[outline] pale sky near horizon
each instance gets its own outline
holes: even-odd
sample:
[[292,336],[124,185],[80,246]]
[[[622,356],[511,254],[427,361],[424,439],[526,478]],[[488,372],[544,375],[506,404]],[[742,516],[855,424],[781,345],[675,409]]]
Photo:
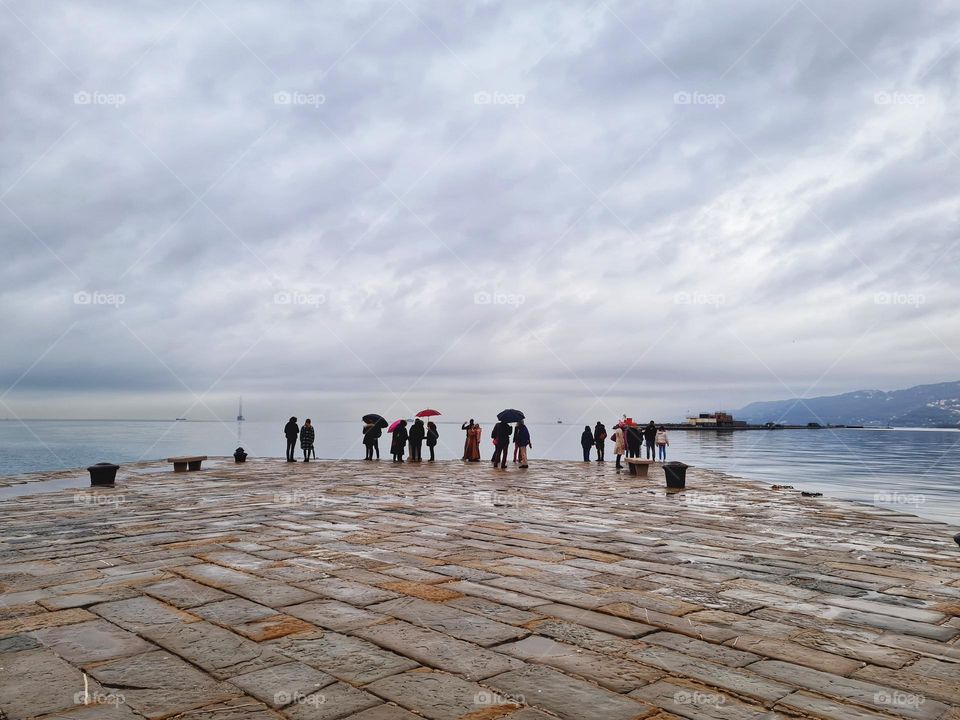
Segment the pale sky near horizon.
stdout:
[[536,419],[591,422],[629,415],[666,419],[763,400],[872,388],[893,389],[960,378],[957,269],[960,256],[960,5],[953,2],[739,0],[726,2],[498,1],[447,3],[406,0],[330,3],[205,0],[4,0],[0,5],[0,250],[0,417],[233,418],[239,394],[251,420],[301,415],[333,420],[372,411],[398,417],[432,405],[452,420],[518,406]]

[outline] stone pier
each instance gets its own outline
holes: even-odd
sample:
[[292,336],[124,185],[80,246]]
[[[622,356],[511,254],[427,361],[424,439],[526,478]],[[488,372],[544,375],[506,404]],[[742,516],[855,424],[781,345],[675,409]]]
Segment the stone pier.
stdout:
[[[614,472],[613,463],[533,462],[528,470],[448,462],[414,465],[352,461],[303,463],[212,458],[202,471],[175,475],[165,462],[122,466],[116,487],[57,491],[0,500],[0,717],[81,720],[152,718],[192,720],[481,720],[776,719],[780,718],[960,720],[960,550],[951,538],[959,529],[890,510],[800,493],[693,469],[683,492],[667,492],[659,464],[644,479]],[[78,471],[34,475],[26,480],[86,476]]]

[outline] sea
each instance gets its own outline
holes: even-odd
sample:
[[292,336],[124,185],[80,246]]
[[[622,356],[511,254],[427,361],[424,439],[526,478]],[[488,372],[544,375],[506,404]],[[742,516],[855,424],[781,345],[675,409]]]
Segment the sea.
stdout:
[[[772,484],[792,485],[796,489],[878,505],[960,526],[960,431],[906,428],[880,429],[826,428],[818,429],[740,431],[724,433],[709,431],[671,431],[668,459]],[[78,468],[75,487],[89,483],[83,467],[98,462],[126,463],[188,454],[229,455],[240,445],[253,457],[284,458],[283,422],[256,421],[6,420],[0,422],[0,478],[41,471]],[[532,438],[531,462],[544,459],[582,460],[580,441],[583,425],[528,422]],[[361,422],[316,421],[318,459],[361,459],[364,453]],[[459,459],[462,455],[464,434],[459,423],[438,422],[440,437],[437,460]],[[0,490],[0,496],[40,490],[21,485]],[[389,435],[381,439],[381,455],[389,460]],[[607,442],[607,463],[613,472],[613,443]],[[481,421],[487,436],[495,421]],[[486,438],[484,455],[492,454],[492,446]],[[50,487],[75,486],[70,479]]]

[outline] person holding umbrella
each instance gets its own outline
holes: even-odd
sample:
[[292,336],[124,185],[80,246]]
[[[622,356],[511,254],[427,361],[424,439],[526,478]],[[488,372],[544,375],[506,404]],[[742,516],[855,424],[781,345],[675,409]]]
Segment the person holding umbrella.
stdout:
[[404,463],[403,456],[408,438],[408,432],[406,429],[406,420],[398,420],[389,427],[388,432],[392,432],[393,436],[391,447],[391,451],[394,463]]
[[386,419],[376,413],[363,416],[363,442],[366,450],[365,457],[365,461],[372,461],[375,453],[378,461],[380,457],[378,440],[382,435],[382,429],[388,426]]
[[418,463],[422,461],[422,444],[425,437],[425,427],[422,419],[417,416],[409,432],[409,444],[410,448],[409,457],[410,461]]
[[529,429],[527,428],[523,419],[517,421],[517,423],[514,434],[514,440],[516,445],[519,449],[519,468],[523,469],[528,468],[527,450],[532,447]]
[[284,433],[286,440],[286,458],[287,462],[296,462],[294,455],[296,446],[297,438],[299,434],[299,429],[296,416],[291,416],[284,428]]
[[435,449],[439,436],[436,424],[432,421],[428,421],[427,426],[426,443],[430,453],[429,462],[435,462]]

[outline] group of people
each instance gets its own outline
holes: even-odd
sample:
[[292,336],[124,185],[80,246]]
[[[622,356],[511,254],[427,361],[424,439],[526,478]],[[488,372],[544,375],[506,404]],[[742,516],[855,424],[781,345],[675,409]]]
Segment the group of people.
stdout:
[[[621,459],[625,455],[629,458],[640,458],[642,445],[646,446],[646,459],[665,461],[669,438],[663,425],[658,426],[651,420],[645,427],[629,422],[618,422],[609,438],[604,424],[598,420],[593,430],[587,424],[581,436],[584,463],[589,462],[591,453],[595,448],[598,462],[605,462],[605,443],[609,439],[615,443],[616,469],[622,469]],[[422,463],[422,449],[424,442],[429,450],[429,462],[434,462],[439,433],[435,423],[416,418],[409,428],[406,420],[400,420],[392,432],[391,451],[393,463],[404,463],[405,451],[409,462]],[[491,461],[494,467],[506,468],[511,442],[513,446],[513,461],[521,468],[528,468],[528,450],[532,448],[530,431],[521,418],[512,426],[510,422],[498,421],[490,434],[495,448]],[[314,445],[316,434],[310,418],[305,420],[302,428],[298,426],[296,417],[291,417],[283,429],[287,441],[286,456],[287,462],[296,462],[295,454],[298,437],[305,462],[316,458]],[[472,418],[460,427],[466,433],[463,460],[469,462],[479,462],[481,458],[480,447],[483,429]],[[363,440],[366,462],[380,458],[379,442],[384,428],[378,423],[363,423]]]
[[[621,459],[625,455],[629,458],[641,457],[641,446],[646,445],[646,460],[666,460],[666,449],[669,444],[669,439],[664,425],[657,426],[652,419],[646,426],[622,422],[614,426],[614,432],[609,438],[615,442],[616,468],[622,469]],[[598,421],[592,431],[590,425],[586,425],[581,437],[584,462],[589,462],[591,451],[595,448],[597,453],[596,462],[605,462],[605,443],[608,438],[606,429],[602,422]]]
[[[439,436],[436,424],[429,420],[425,425],[421,418],[416,418],[408,430],[406,420],[401,420],[392,433],[391,450],[393,463],[404,463],[404,453],[409,445],[408,461],[416,463],[422,462],[422,447],[425,441],[429,451],[429,462],[435,462],[435,449]],[[379,460],[379,451],[378,440],[382,433],[382,429],[378,424],[364,423],[364,444],[366,448],[366,455],[365,460],[373,460],[373,453]]]
[[[508,421],[498,421],[494,426],[490,434],[495,448],[491,461],[493,466],[505,470],[511,442],[513,443],[513,462],[518,464],[519,468],[528,468],[528,450],[532,448],[531,435],[523,419],[517,420],[514,428]],[[462,424],[461,428],[466,434],[464,449],[463,460],[469,462],[479,462],[481,458],[480,445],[482,434],[482,427],[471,418],[468,422]]]

